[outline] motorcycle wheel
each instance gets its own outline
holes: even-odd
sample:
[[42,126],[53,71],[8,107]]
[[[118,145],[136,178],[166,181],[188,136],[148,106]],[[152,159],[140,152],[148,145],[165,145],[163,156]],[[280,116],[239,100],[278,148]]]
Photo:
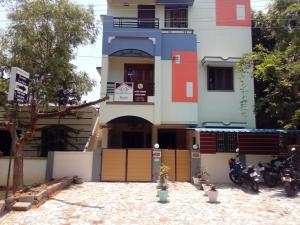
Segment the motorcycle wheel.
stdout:
[[296,189],[295,185],[289,184],[285,186],[285,190],[288,197],[292,197],[296,195]]
[[259,191],[259,186],[258,182],[254,181],[253,180],[250,184],[251,189],[256,193],[260,192]]
[[242,181],[238,178],[236,173],[230,172],[229,175],[230,180],[234,183],[240,185],[242,185]]
[[270,173],[265,173],[263,177],[264,179],[265,184],[269,187],[272,188],[276,186],[278,182],[278,180],[274,177],[269,174]]

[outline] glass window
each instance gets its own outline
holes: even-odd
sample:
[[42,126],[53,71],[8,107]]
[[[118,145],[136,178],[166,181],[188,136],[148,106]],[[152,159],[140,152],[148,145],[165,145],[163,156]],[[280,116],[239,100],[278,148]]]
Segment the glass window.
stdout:
[[233,91],[233,68],[231,67],[208,67],[208,90],[224,90]]
[[186,5],[179,5],[175,6],[174,5],[170,6],[165,6],[165,27],[178,28],[187,28],[188,26],[188,6]]

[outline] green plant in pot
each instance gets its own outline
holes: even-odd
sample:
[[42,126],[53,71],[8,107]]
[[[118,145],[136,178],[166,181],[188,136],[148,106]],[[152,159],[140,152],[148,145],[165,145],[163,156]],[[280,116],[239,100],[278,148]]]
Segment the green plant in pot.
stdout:
[[159,189],[158,192],[158,196],[160,200],[160,202],[167,202],[168,200],[168,177],[169,167],[163,164],[161,164],[160,169],[159,179],[159,183],[157,188]]
[[203,190],[203,184],[208,184],[208,182],[207,178],[209,175],[209,173],[204,169],[198,168],[197,172],[196,172],[194,177],[193,178],[194,183],[195,185],[200,187],[201,190]]

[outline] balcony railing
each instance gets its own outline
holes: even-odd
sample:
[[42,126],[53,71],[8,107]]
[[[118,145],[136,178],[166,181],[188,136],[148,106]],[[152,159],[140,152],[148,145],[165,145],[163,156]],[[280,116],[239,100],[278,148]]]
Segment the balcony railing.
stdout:
[[113,26],[119,28],[138,28],[155,29],[159,29],[159,18],[149,19],[145,19],[126,17],[114,17],[113,22]]
[[174,28],[164,28],[166,29],[161,29],[161,32],[164,33],[176,33],[189,34],[193,34],[194,32],[194,30],[192,29],[188,29],[182,28],[184,29],[180,28],[182,29],[176,28],[178,29]]

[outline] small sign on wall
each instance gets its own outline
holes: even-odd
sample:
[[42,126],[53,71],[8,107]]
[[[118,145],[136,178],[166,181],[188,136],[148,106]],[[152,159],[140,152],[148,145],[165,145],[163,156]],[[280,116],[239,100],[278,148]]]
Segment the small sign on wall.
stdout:
[[153,158],[161,158],[161,151],[153,151],[152,156],[153,154]]
[[198,152],[192,152],[192,158],[200,158],[200,153]]
[[116,82],[115,84],[114,97],[114,101],[119,101],[132,102],[133,100],[133,83],[131,82]]

